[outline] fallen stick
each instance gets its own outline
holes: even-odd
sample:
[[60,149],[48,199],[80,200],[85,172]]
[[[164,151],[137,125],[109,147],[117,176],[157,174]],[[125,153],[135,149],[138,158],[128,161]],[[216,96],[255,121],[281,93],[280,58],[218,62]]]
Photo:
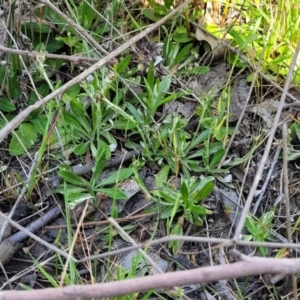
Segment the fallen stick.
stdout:
[[[55,206],[47,212],[41,217],[32,222],[27,227],[23,228],[19,231],[5,239],[0,243],[0,261],[3,265],[9,261],[12,257],[22,246],[21,242],[43,227],[59,216],[61,212],[59,207]],[[57,252],[57,250],[61,251],[52,245],[41,239],[37,237],[39,239],[37,241],[44,245],[50,249]],[[11,224],[14,225],[15,221]],[[11,222],[11,220],[8,221]],[[0,298],[1,300],[1,295]]]
[[205,267],[189,270],[173,272],[144,277],[106,283],[89,285],[79,285],[60,288],[49,288],[41,290],[7,291],[0,292],[0,300],[65,300],[88,299],[96,298],[98,299],[107,298],[158,289],[164,289],[173,287],[193,284],[206,283],[254,275],[267,274],[277,274],[281,273],[288,274],[295,274],[300,272],[300,259],[249,257],[240,253],[235,250],[231,250],[231,255],[240,261],[231,264]]

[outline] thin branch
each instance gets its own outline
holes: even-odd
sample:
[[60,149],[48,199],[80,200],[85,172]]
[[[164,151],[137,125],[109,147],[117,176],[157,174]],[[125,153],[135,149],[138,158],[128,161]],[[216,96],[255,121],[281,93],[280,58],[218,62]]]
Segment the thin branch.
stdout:
[[[16,252],[18,249],[14,246],[21,242],[29,236],[36,241],[42,244],[49,249],[50,249],[64,257],[68,259],[68,254],[53,245],[49,243],[32,233],[40,228],[45,224],[54,219],[60,214],[60,207],[55,207],[50,210],[43,216],[30,224],[25,228],[20,225],[16,222],[10,219],[10,218],[0,211],[0,217],[6,220],[13,226],[20,230],[20,231],[5,239],[0,243],[0,253],[5,254],[4,250],[2,249],[6,249],[6,251]],[[0,258],[3,263],[7,262],[5,255]],[[76,262],[77,260],[72,257],[71,260]],[[1,300],[1,296],[0,299]]]
[[[260,204],[264,196],[265,191],[268,185],[272,175],[275,167],[278,162],[278,158],[281,151],[281,146],[278,146],[278,147],[274,156],[273,161],[269,169],[267,177],[260,192],[260,195],[254,206],[252,214],[255,215]],[[291,242],[290,240],[289,242]]]
[[193,284],[206,283],[243,277],[264,274],[276,274],[280,273],[291,274],[295,274],[300,272],[300,259],[283,259],[256,257],[248,257],[236,251],[232,251],[232,255],[240,261],[231,264],[205,267],[189,270],[173,272],[125,280],[99,284],[70,286],[62,288],[49,288],[41,290],[13,291],[4,291],[0,292],[0,300],[11,300],[15,299],[22,300],[39,300],[43,299],[52,300],[62,300],[89,299],[95,298],[100,299],[105,298],[109,298],[133,293],[144,292],[151,290],[171,288],[175,286],[180,286]]
[[183,236],[171,235],[166,237],[165,237],[148,242],[139,244],[140,245],[132,246],[128,247],[109,252],[87,257],[77,261],[78,263],[85,262],[91,260],[98,259],[127,252],[141,248],[146,247],[146,248],[155,245],[163,243],[167,243],[173,241],[181,241],[199,243],[205,243],[220,244],[214,248],[228,247],[234,245],[255,247],[283,248],[300,249],[300,244],[289,243],[281,244],[283,243],[265,242],[248,241],[242,240],[236,241],[223,238],[213,238],[201,237]]
[[[100,58],[94,58],[82,56],[74,55],[62,55],[43,52],[44,57],[50,59],[62,59],[60,60],[70,61],[74,63],[78,63],[85,62],[94,63],[98,62]],[[41,53],[36,51],[22,50],[9,48],[2,46],[0,46],[0,53],[7,53],[19,55],[27,57],[34,59],[36,59]],[[108,62],[109,64],[118,62],[116,61],[118,60],[112,60]]]
[[[149,218],[155,215],[157,215],[157,212],[152,212],[150,213],[146,213],[137,215],[127,216],[122,218],[118,218],[114,219],[118,223],[131,221],[134,220],[140,220]],[[88,227],[98,225],[96,226],[104,225],[108,225],[110,221],[106,220],[102,220],[104,221],[97,221],[85,222],[80,225],[83,227]],[[67,228],[67,225],[54,225],[52,226],[47,226],[43,229],[45,230],[62,229]],[[71,227],[78,227],[78,224],[74,223],[75,224],[70,224]]]
[[[291,243],[292,239],[292,228],[291,223],[290,206],[289,189],[288,168],[288,140],[287,127],[286,123],[284,124],[283,125],[283,133],[282,131],[283,139],[283,164],[284,182],[285,202],[287,225],[286,223],[287,236],[288,242]],[[297,280],[295,275],[292,275],[292,280],[294,299],[298,299],[297,292]],[[291,278],[287,277],[287,284],[289,279]],[[290,252],[292,255],[292,251],[290,248]]]
[[289,193],[289,189],[288,168],[288,148],[287,141],[288,137],[287,132],[287,125],[283,123],[283,133],[282,131],[283,139],[283,163],[284,183],[284,187],[285,197],[286,215],[287,223],[286,227],[287,231],[287,239],[290,244],[292,241],[292,232],[291,223],[290,208]]

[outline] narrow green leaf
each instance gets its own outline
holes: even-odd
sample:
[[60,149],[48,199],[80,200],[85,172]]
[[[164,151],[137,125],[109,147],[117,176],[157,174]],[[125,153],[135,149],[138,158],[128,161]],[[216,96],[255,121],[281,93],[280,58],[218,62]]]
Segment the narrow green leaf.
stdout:
[[100,182],[97,186],[98,187],[99,187],[112,184],[116,184],[121,181],[129,177],[133,174],[133,168],[125,168],[123,169],[115,172],[105,179]]
[[155,179],[155,185],[159,188],[160,188],[167,182],[168,176],[170,170],[170,166],[168,165],[166,165],[162,167],[160,171],[156,174]]
[[272,210],[270,211],[269,211],[265,213],[261,216],[259,220],[259,224],[260,224],[266,227],[266,229],[269,229],[273,221],[275,214],[273,210]]
[[[85,187],[81,187],[72,185],[68,185],[67,188],[69,194],[79,194],[84,193],[86,192],[86,188]],[[62,185],[59,186],[53,190],[56,194],[57,193],[63,194],[64,193],[64,189]]]
[[96,159],[95,166],[93,169],[93,173],[91,181],[92,182],[92,186],[95,187],[97,184],[99,178],[104,168],[106,163],[110,156],[110,151],[108,145],[103,141],[98,141],[98,150],[95,159]]
[[[166,66],[170,66],[170,60],[168,56],[168,55],[170,51],[171,44],[171,40],[169,36],[167,34],[167,36],[164,41],[163,46],[163,56],[165,59],[165,64]],[[162,27],[165,29],[166,32],[168,30],[164,27]]]
[[158,108],[162,105],[166,103],[174,100],[174,98],[175,100],[177,96],[176,92],[175,94],[170,95],[167,97],[160,100],[155,103],[154,109],[156,112]]
[[188,65],[189,67],[191,64],[192,63],[193,63],[195,59],[194,56],[191,55],[187,57],[182,63],[178,65],[178,70],[186,69]]
[[245,51],[247,50],[248,46],[245,42],[245,39],[242,34],[239,33],[233,29],[232,28],[229,32],[231,36],[232,36],[234,40],[241,49]]
[[[194,139],[193,140],[185,150],[187,154],[188,153],[195,147],[198,146],[204,141],[209,139],[210,135],[210,130],[206,129],[207,130],[202,131],[200,135],[199,135]],[[190,158],[192,158],[191,156]]]
[[[217,143],[211,143],[208,150],[207,147],[206,147],[188,156],[187,159],[190,159],[198,157],[204,157],[202,156],[206,155],[205,158],[209,159],[209,155],[211,155],[215,153],[220,149],[223,149],[223,144],[220,142],[215,142]],[[208,161],[207,162],[208,164]]]
[[5,115],[6,120],[3,118],[0,119],[0,129],[4,127],[7,123],[7,122],[12,120],[15,116],[13,115],[8,114],[10,115]]
[[189,54],[190,56],[190,53],[192,45],[191,43],[187,45],[182,49],[181,49],[174,61],[174,63],[175,65],[182,62]]
[[[55,53],[64,46],[64,43],[62,41],[54,40],[56,39],[52,39],[47,42],[46,48],[45,50],[50,53]],[[60,61],[60,62],[55,66],[57,71],[58,70],[60,69],[59,63],[60,65],[65,61],[61,60]]]
[[102,108],[102,104],[98,102],[94,102],[94,100],[91,105],[92,109],[92,124],[93,128],[97,128],[99,131],[102,126],[102,121],[103,115]]
[[193,223],[193,216],[190,208],[185,208],[184,211],[184,217],[188,222]]
[[180,69],[177,73],[177,74],[182,75],[202,75],[207,73],[210,69],[209,67],[203,66],[195,66],[195,67]]
[[214,155],[212,159],[211,160],[210,164],[210,168],[213,168],[219,164],[225,153],[225,149],[219,149]]
[[82,104],[78,101],[71,101],[70,104],[72,112],[74,115],[76,119],[85,131],[87,136],[91,137],[92,133],[91,127],[90,124],[87,119],[86,115],[86,111]]
[[106,194],[107,196],[107,197],[118,200],[126,200],[127,198],[127,196],[123,191],[116,187],[112,188],[106,188],[108,189],[103,188],[95,189],[96,192],[100,192]]
[[205,167],[209,169],[209,159],[210,155],[209,151],[208,146],[205,146],[203,150],[203,154],[202,159]]
[[72,100],[75,99],[78,95],[81,89],[80,84],[76,84],[72,86],[73,87],[68,88],[65,94],[69,96],[68,97]]
[[[68,114],[70,113],[64,113],[64,119],[66,123],[70,129],[68,130],[72,130],[75,134],[77,133],[77,134],[81,133],[83,137],[89,137],[89,136],[86,131],[76,119],[77,118],[73,115]],[[76,132],[77,130],[78,132]]]
[[248,214],[247,218],[246,216],[245,225],[246,229],[255,237],[257,237],[259,233],[257,227],[256,223],[253,217],[249,214]]
[[125,130],[123,131],[135,129],[137,126],[138,125],[137,122],[133,122],[130,120],[126,118],[123,118],[123,116],[118,116],[120,117],[116,120],[114,120],[113,125],[112,127],[116,129]]
[[165,0],[164,3],[165,3],[165,7],[168,9],[170,9],[173,4],[174,6],[174,1],[172,0]]
[[148,88],[152,90],[153,90],[155,82],[155,70],[154,63],[155,62],[151,61],[148,68],[147,77]]
[[57,288],[59,287],[59,285],[57,281],[54,277],[53,278],[49,272],[45,270],[44,266],[41,265],[39,261],[38,261],[29,253],[34,263],[41,273],[45,278],[52,286],[52,287]]
[[171,207],[164,207],[164,209],[160,215],[160,218],[163,219],[170,218],[172,213],[173,207],[174,206],[169,206]]
[[142,123],[142,114],[140,110],[139,110],[133,105],[129,102],[127,102],[126,105],[128,109],[134,117],[135,119],[138,123]]
[[198,215],[199,216],[204,216],[211,213],[209,210],[204,207],[200,205],[193,205],[191,208],[191,210],[193,213]]
[[90,143],[91,142],[84,142],[86,143],[82,143],[78,145],[74,148],[74,153],[77,155],[81,155],[85,154],[87,150]]
[[121,75],[125,70],[128,66],[130,62],[132,57],[131,55],[128,55],[125,57],[118,63],[116,71],[117,71],[117,73]]
[[[22,123],[16,131],[16,135],[13,135],[12,139],[11,139],[9,147],[9,151],[10,155],[15,156],[24,154],[24,153],[32,147],[37,140],[38,134],[37,130],[36,130],[35,126],[29,123]],[[17,134],[18,138],[16,136]]]
[[288,160],[291,161],[298,159],[300,157],[300,153],[299,150],[293,150],[293,149],[289,151],[288,156]]
[[267,248],[263,247],[259,247],[259,250],[262,255],[265,256],[269,253],[268,252]]
[[14,104],[10,101],[4,98],[1,98],[0,101],[0,110],[6,112],[10,112],[15,111],[16,108]]
[[146,18],[150,19],[151,21],[156,22],[157,20],[157,18],[153,12],[153,10],[149,8],[144,8],[146,9],[142,9],[142,12]]
[[173,75],[169,74],[163,78],[159,84],[159,92],[163,93],[164,94],[168,92],[170,88],[170,86],[172,82],[172,76]]
[[90,143],[90,147],[91,153],[93,158],[96,159],[98,150],[100,149],[96,147],[94,141],[91,141]]
[[62,170],[58,171],[59,176],[66,181],[75,185],[84,186],[88,186],[88,182],[81,177],[68,170]]
[[132,116],[126,113],[120,106],[115,104],[110,101],[105,97],[104,96],[103,100],[106,104],[108,109],[111,109],[116,112],[123,116],[124,118],[133,123],[137,123]]
[[248,241],[254,240],[253,239],[253,235],[243,235],[243,240]]
[[200,216],[194,213],[192,213],[192,219],[191,223],[195,225],[201,227],[199,226],[203,226],[203,221]]
[[147,93],[146,97],[143,97],[143,100],[144,102],[151,111],[151,113],[153,109],[152,106],[153,106],[152,103],[154,98],[155,98],[154,92],[155,84],[152,88],[145,77],[144,79],[144,82],[146,87]]
[[209,196],[212,192],[214,187],[214,183],[213,182],[210,178],[206,178],[200,182],[199,187],[198,187],[196,192],[191,195],[192,198],[198,201],[200,201],[204,199]]
[[194,40],[194,38],[190,37],[186,34],[175,34],[173,37],[174,41],[178,42],[179,43],[186,43],[190,42]]
[[177,26],[175,30],[176,33],[182,33],[180,34],[184,33],[187,33],[187,28],[183,26]]
[[199,165],[199,161],[191,160],[184,159],[184,164],[186,164],[191,171],[200,173],[202,169]]
[[[172,236],[173,235],[177,235],[182,236],[183,234],[183,229],[181,225],[177,223],[173,228],[171,231]],[[181,243],[180,241],[172,241],[168,243],[168,247],[172,249],[173,253],[177,253],[176,252]]]
[[187,204],[189,200],[189,191],[186,180],[183,180],[182,184],[181,185],[181,195],[183,200],[185,204]]
[[167,60],[165,60],[167,66],[172,67],[174,67],[174,61],[176,58],[180,49],[180,47],[178,43],[171,42],[170,45],[169,52],[167,54]]
[[39,115],[35,118],[30,120],[30,121],[35,127],[38,133],[42,135],[46,133],[45,132],[47,124],[47,117],[48,116],[40,114],[42,115]]
[[171,192],[171,191],[158,190],[154,190],[150,192],[155,196],[157,196],[169,202],[170,203],[174,204],[175,200],[177,196],[177,195]]
[[70,209],[74,209],[77,205],[82,203],[88,200],[93,199],[94,199],[94,196],[89,193],[84,193],[70,194],[68,190],[68,206]]

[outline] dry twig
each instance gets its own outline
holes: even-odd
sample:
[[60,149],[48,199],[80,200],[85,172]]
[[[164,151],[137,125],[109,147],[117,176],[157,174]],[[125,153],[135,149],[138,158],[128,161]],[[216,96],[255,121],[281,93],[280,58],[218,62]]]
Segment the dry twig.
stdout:
[[189,270],[168,273],[119,281],[100,284],[74,286],[70,286],[62,288],[49,288],[41,290],[17,291],[4,291],[0,292],[0,300],[11,300],[15,299],[22,300],[69,300],[98,298],[109,298],[134,293],[152,290],[193,284],[206,283],[222,280],[262,274],[276,274],[280,273],[291,274],[295,274],[300,272],[300,259],[279,259],[273,258],[251,257],[246,256],[235,250],[231,250],[231,254],[238,262],[230,264],[224,265],[206,267]]
[[[83,62],[90,63],[95,63],[97,62],[101,59],[99,58],[88,57],[76,55],[69,55],[55,54],[44,52],[46,53],[43,53],[44,57],[50,59],[60,59],[66,61],[70,61],[74,63],[78,63],[79,64]],[[7,53],[19,55],[35,59],[41,54],[40,52],[27,50],[22,50],[9,48],[2,46],[0,46],[0,53]],[[109,63],[115,63],[118,61],[114,60],[113,60],[108,62]]]

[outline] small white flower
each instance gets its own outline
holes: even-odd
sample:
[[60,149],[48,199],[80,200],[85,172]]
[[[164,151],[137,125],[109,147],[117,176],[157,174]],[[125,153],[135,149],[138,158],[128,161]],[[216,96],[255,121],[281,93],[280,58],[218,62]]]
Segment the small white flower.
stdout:
[[87,83],[92,83],[94,79],[94,78],[90,73],[85,79]]
[[117,144],[110,144],[109,147],[110,151],[113,152],[116,150],[117,146]]

